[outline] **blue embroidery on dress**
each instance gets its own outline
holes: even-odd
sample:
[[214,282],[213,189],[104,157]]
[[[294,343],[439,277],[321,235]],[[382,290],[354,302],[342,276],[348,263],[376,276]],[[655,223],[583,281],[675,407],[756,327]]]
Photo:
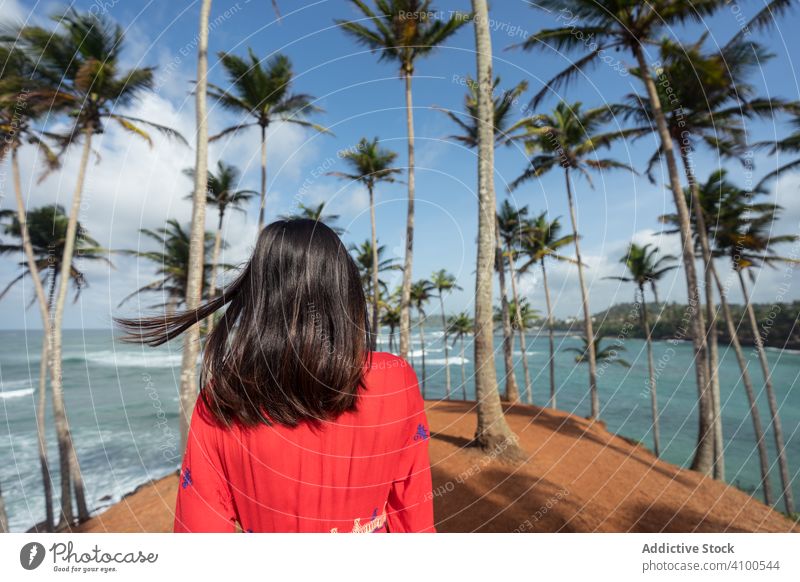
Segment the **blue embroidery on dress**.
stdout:
[[181,486],[184,490],[188,486],[193,484],[190,470],[188,467],[184,469],[181,479]]
[[423,424],[419,424],[416,430],[416,434],[414,436],[414,441],[424,440],[428,439],[429,433],[426,428]]

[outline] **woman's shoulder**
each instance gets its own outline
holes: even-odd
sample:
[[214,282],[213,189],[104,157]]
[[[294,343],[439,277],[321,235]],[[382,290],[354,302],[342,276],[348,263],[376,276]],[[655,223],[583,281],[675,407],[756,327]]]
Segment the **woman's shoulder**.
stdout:
[[374,351],[369,354],[368,368],[371,370],[389,370],[400,369],[398,370],[412,369],[409,363],[404,358],[388,352],[380,352]]
[[371,386],[376,387],[382,386],[391,393],[399,393],[414,389],[418,390],[417,385],[417,377],[412,366],[402,357],[386,352],[371,352],[368,359],[367,366],[366,383]]

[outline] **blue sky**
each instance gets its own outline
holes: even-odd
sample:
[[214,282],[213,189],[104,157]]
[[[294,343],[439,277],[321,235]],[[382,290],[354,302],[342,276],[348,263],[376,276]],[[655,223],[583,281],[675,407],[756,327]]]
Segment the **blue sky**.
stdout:
[[[403,85],[393,63],[382,62],[335,27],[334,18],[357,17],[354,7],[345,1],[281,2],[282,18],[277,22],[269,1],[261,0],[213,3],[210,81],[226,85],[216,54],[222,50],[244,55],[249,46],[262,58],[281,51],[292,59],[296,78],[293,90],[313,95],[324,112],[314,119],[335,133],[329,137],[293,127],[277,126],[269,134],[267,219],[292,211],[298,200],[310,204],[328,200],[328,211],[340,214],[346,242],[361,242],[369,236],[369,217],[365,190],[323,174],[346,169],[336,154],[364,137],[379,137],[383,145],[398,152],[398,166],[406,164],[406,134]],[[462,111],[465,75],[474,73],[473,28],[466,25],[450,42],[418,63],[414,84],[417,161],[417,205],[414,276],[419,279],[443,267],[456,274],[463,289],[447,299],[448,312],[472,308],[477,211],[475,153],[447,139],[456,127],[438,108]],[[111,249],[152,248],[138,236],[138,228],[158,228],[168,217],[187,222],[192,208],[183,198],[192,186],[180,171],[193,163],[193,150],[157,138],[153,149],[113,128],[96,141],[99,161],[91,166],[80,219],[94,236]],[[133,106],[131,113],[176,127],[192,142],[195,104],[189,92],[194,76],[198,2],[99,0],[74,2],[78,9],[104,11],[126,29],[127,46],[123,61],[128,66],[157,66],[157,91]],[[659,235],[658,216],[673,207],[664,185],[619,171],[594,175],[594,190],[583,180],[576,181],[579,221],[594,311],[632,297],[631,287],[602,278],[621,273],[618,262],[630,240],[655,243],[673,254],[678,250],[676,237]],[[491,5],[496,72],[505,88],[526,79],[530,88],[519,105],[520,109],[548,78],[568,64],[571,56],[546,50],[532,53],[507,48],[538,29],[556,25],[556,15],[532,8],[530,2],[507,0]],[[116,304],[133,289],[155,278],[151,264],[116,255],[113,269],[100,265],[84,265],[91,284],[78,303],[68,308],[67,327],[104,327],[114,315],[134,313],[157,300],[150,296],[119,309]],[[533,214],[545,210],[568,225],[563,176],[558,172],[527,184],[510,196],[504,187],[525,169],[525,153],[514,147],[498,149],[496,160],[498,200],[509,197],[515,205],[529,205]],[[775,55],[751,81],[766,95],[798,100],[800,91],[792,55],[800,54],[799,14],[784,17],[771,32],[757,36]],[[560,97],[594,107],[641,89],[634,78],[601,64],[561,92],[548,97],[541,109],[551,109]],[[74,185],[76,154],[66,160],[64,170],[37,184],[41,166],[32,150],[22,154],[24,187],[31,207],[57,200],[68,205]],[[377,195],[379,237],[389,256],[401,260],[406,206],[404,184],[382,186]],[[259,188],[258,134],[253,130],[212,146],[211,162],[222,159],[243,169],[242,188]],[[724,44],[761,1],[732,4],[703,25],[668,32],[683,40],[694,40],[705,29],[710,43]],[[248,217],[232,215],[227,223],[225,261],[233,264],[245,259],[255,234],[257,207],[254,202]],[[797,272],[765,269],[758,277],[754,299],[767,302],[799,298]],[[553,265],[551,281],[557,316],[577,315],[580,307],[576,276],[572,267]],[[38,312],[23,309],[33,290],[21,285],[0,302],[0,328],[38,327]],[[0,0],[0,19],[45,23],[47,15],[63,11],[67,3]],[[798,174],[773,184],[771,196],[787,207],[775,233],[799,232]],[[609,155],[641,169],[655,148],[654,139],[648,138],[616,146]],[[773,122],[748,125],[753,141],[783,136],[790,130],[781,116]],[[520,288],[538,309],[544,304],[537,272],[522,279]],[[662,284],[661,297],[686,301],[681,271]],[[238,120],[209,102],[212,134]],[[702,150],[695,155],[695,167],[702,178],[718,167],[718,160]],[[6,166],[1,168],[2,208],[13,208],[13,196]],[[754,180],[783,161],[757,154]],[[6,282],[18,271],[9,257],[0,262],[0,278]],[[468,1],[437,1],[439,10],[467,10]],[[742,184],[747,176],[735,163],[725,164]],[[778,283],[791,281],[789,292],[776,297]],[[633,64],[629,54],[614,53],[624,66]],[[741,300],[734,286],[731,300]]]

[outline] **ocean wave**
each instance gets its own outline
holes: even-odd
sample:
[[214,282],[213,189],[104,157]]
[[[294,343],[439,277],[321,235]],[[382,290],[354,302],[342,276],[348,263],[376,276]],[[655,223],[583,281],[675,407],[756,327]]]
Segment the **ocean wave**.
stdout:
[[27,388],[25,389],[21,389],[6,391],[0,391],[0,398],[5,399],[9,399],[22,397],[32,395],[34,392],[34,388]]
[[781,348],[769,346],[765,348],[767,351],[776,352],[782,354],[800,354],[800,350],[784,348]]
[[0,381],[0,391],[7,391],[10,389],[23,388],[27,388],[31,387],[33,380],[26,378],[22,379],[14,380],[4,380]]
[[120,367],[161,368],[169,368],[180,367],[182,356],[181,352],[171,353],[137,352],[132,352],[108,350],[93,352],[89,352],[83,355],[82,359],[88,362],[107,366]]
[[[457,365],[461,365],[463,361],[465,364],[470,362],[470,360],[466,358],[462,358],[458,356],[454,356],[449,358],[448,363],[450,366]],[[445,365],[445,358],[427,359],[426,357],[426,365],[430,364],[433,365]]]

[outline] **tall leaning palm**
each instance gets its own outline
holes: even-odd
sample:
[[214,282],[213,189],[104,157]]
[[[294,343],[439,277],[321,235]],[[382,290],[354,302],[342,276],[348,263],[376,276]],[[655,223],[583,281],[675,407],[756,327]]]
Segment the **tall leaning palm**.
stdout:
[[[662,33],[671,26],[693,21],[700,21],[724,5],[724,0],[711,0],[700,2],[676,2],[672,0],[654,0],[646,3],[635,0],[542,0],[535,6],[559,14],[557,28],[542,30],[528,37],[521,45],[524,50],[552,49],[580,53],[579,57],[547,83],[544,89],[535,96],[532,105],[536,106],[550,91],[557,90],[580,73],[614,51],[625,50],[634,57],[640,71],[644,73],[652,69],[647,60],[646,47],[655,43]],[[679,221],[682,247],[682,260],[686,277],[688,305],[693,306],[701,305],[695,262],[694,248],[688,208],[684,197],[673,144],[654,77],[649,74],[641,74],[640,78],[644,85],[661,146],[661,156],[667,167],[670,187]],[[695,371],[700,409],[697,445],[691,468],[710,475],[714,466],[713,405],[709,382],[707,348],[705,338],[705,319],[701,310],[696,309],[690,315],[691,333],[695,358]],[[588,38],[592,39],[591,46],[584,41]]]
[[545,263],[548,258],[561,262],[576,263],[574,259],[564,255],[562,249],[574,243],[575,235],[560,236],[561,226],[559,219],[548,220],[546,212],[542,213],[528,222],[522,241],[522,252],[528,260],[518,270],[523,274],[538,263],[541,269],[546,302],[549,348],[550,407],[557,408],[555,374],[555,348],[552,307]]
[[727,254],[737,275],[745,303],[745,307],[764,379],[778,459],[784,504],[788,514],[795,512],[791,473],[789,469],[779,407],[766,354],[762,333],[758,324],[744,273],[748,271],[753,278],[752,269],[765,265],[772,266],[781,263],[798,263],[797,258],[786,258],[775,253],[774,246],[783,243],[795,242],[800,238],[796,235],[772,235],[772,229],[781,207],[770,203],[756,204],[751,200],[752,192],[738,189],[730,192],[726,198],[720,201],[720,218],[716,234],[716,238],[720,252]]
[[474,358],[477,424],[473,443],[485,450],[500,450],[500,456],[510,459],[520,459],[524,455],[518,444],[518,440],[505,419],[498,391],[494,353],[494,335],[492,311],[493,271],[497,253],[496,216],[496,195],[494,185],[494,148],[495,142],[492,97],[493,76],[492,67],[492,49],[487,0],[472,0],[476,53],[478,148],[477,172],[478,176],[478,224],[475,297]]
[[[727,300],[728,288],[723,283],[714,265],[718,249],[712,249],[716,251],[712,256],[708,270],[719,294],[723,317],[729,339],[740,369],[742,382],[748,402],[759,459],[761,478],[761,486],[765,503],[771,506],[774,502],[770,473],[770,462],[757,398],[749,369],[749,363],[738,336],[738,324],[735,320]],[[721,200],[730,200],[730,193],[739,189],[726,179],[726,170],[719,170],[712,173],[706,181],[698,185],[697,196],[705,218],[704,223],[709,241],[715,237],[715,227],[721,211]],[[660,216],[660,221],[672,225],[674,230],[678,228],[676,215],[671,214]],[[687,199],[691,199],[692,193],[688,188],[686,194]],[[717,466],[724,457],[717,454]],[[700,228],[694,223],[693,229],[696,233]]]
[[593,351],[594,333],[589,298],[584,276],[584,266],[581,256],[572,181],[572,172],[583,175],[592,187],[589,170],[625,169],[633,172],[631,167],[614,159],[598,157],[598,150],[609,147],[627,135],[624,131],[601,132],[601,127],[610,120],[612,111],[611,106],[607,106],[584,110],[580,102],[569,104],[562,100],[550,114],[541,114],[531,117],[527,135],[523,137],[526,149],[531,156],[529,167],[510,185],[511,189],[515,189],[525,182],[538,177],[555,168],[562,168],[564,172],[567,198],[574,242],[584,321],[584,334],[589,346],[587,360],[589,367],[589,382],[591,401],[591,417],[597,419],[600,414],[600,405],[597,387],[597,365]]
[[0,46],[0,62],[4,63],[3,79],[0,83],[0,163],[9,157],[16,203],[16,215],[19,226],[20,242],[32,281],[42,323],[42,340],[36,421],[39,453],[44,493],[45,511],[44,531],[53,531],[54,525],[52,490],[45,430],[45,413],[47,401],[47,386],[50,334],[50,319],[47,299],[39,270],[29,231],[19,163],[19,150],[26,143],[35,144],[51,171],[57,166],[58,160],[45,142],[41,133],[34,128],[33,123],[46,115],[54,113],[52,105],[47,99],[36,99],[29,96],[30,86],[47,81],[38,79],[35,65],[23,51],[13,47]]
[[[27,259],[19,264],[23,271],[8,283],[0,294],[1,300],[16,283],[28,277],[34,282],[35,298],[45,318],[43,322],[43,331],[38,400],[36,413],[38,442],[45,498],[45,521],[38,527],[51,532],[55,526],[53,513],[51,472],[47,456],[47,447],[45,431],[46,392],[48,367],[48,350],[50,318],[57,286],[66,238],[68,218],[61,206],[49,205],[22,212],[23,220],[19,219],[20,213],[0,211],[3,233],[13,240],[0,245],[0,254],[24,254]],[[75,256],[70,275],[70,284],[73,288],[76,302],[88,282],[85,274],[81,269],[81,263],[102,262],[110,265],[107,250],[100,247],[98,242],[90,236],[88,231],[79,223],[77,231],[83,234],[75,244]]]
[[372,298],[372,323],[373,343],[377,338],[380,315],[378,291],[378,280],[377,231],[375,211],[375,188],[378,183],[390,183],[395,181],[395,176],[403,171],[393,166],[397,154],[387,149],[380,147],[378,137],[370,141],[366,137],[360,140],[355,150],[348,150],[343,156],[350,166],[352,172],[332,172],[333,175],[363,184],[367,188],[369,197],[371,232],[371,245],[374,254],[372,260],[372,288],[374,292]]
[[248,49],[248,58],[242,58],[231,54],[219,53],[220,60],[231,87],[227,89],[209,84],[209,95],[220,103],[222,107],[247,119],[228,127],[209,139],[213,141],[252,127],[258,127],[260,131],[261,165],[261,183],[258,226],[259,233],[264,223],[266,195],[267,157],[267,130],[273,123],[284,122],[310,128],[325,133],[327,129],[308,120],[308,116],[322,110],[313,104],[315,98],[306,94],[295,94],[291,92],[294,75],[289,58],[282,54],[272,55],[263,66],[261,60],[252,49]]
[[[716,155],[740,159],[752,148],[748,144],[745,119],[755,117],[769,118],[781,111],[794,110],[797,106],[781,99],[760,97],[747,78],[759,71],[772,56],[757,43],[735,37],[721,48],[706,52],[704,46],[706,34],[689,46],[664,39],[660,45],[661,68],[652,75],[656,78],[659,98],[664,104],[666,123],[682,163],[689,189],[689,207],[692,211],[693,231],[703,265],[706,298],[705,309],[710,380],[714,421],[714,477],[724,481],[724,452],[720,400],[717,313],[714,289],[715,267],[700,195],[700,188],[691,158],[692,152],[703,144]],[[641,135],[650,135],[652,114],[646,96],[630,94],[628,103],[619,110],[640,122]],[[653,181],[650,170],[660,159],[660,147],[651,158],[648,173]]]
[[[503,350],[505,370],[505,399],[511,401],[519,401],[519,390],[516,380],[513,361],[513,351],[514,335],[508,308],[508,295],[506,285],[506,266],[502,242],[498,235],[495,263],[495,269],[498,273],[499,287],[503,320]],[[495,144],[508,143],[519,129],[524,127],[526,120],[513,121],[512,117],[515,110],[515,105],[527,88],[527,82],[523,81],[511,88],[498,91],[502,79],[496,77],[493,82],[492,113]],[[467,75],[467,93],[464,100],[463,112],[443,111],[460,128],[461,132],[449,137],[471,149],[477,149],[479,132],[478,115],[478,83]]]
[[363,0],[350,0],[364,18],[357,20],[337,20],[336,22],[346,33],[378,55],[379,60],[394,62],[397,66],[405,85],[406,116],[408,139],[408,207],[406,224],[405,247],[401,299],[400,356],[404,358],[408,357],[410,341],[410,299],[412,282],[415,184],[414,131],[412,89],[412,80],[418,59],[428,55],[451,36],[462,26],[468,22],[468,17],[453,13],[449,19],[436,18],[432,0],[376,0],[374,10]]
[[[207,181],[206,204],[217,208],[218,220],[211,260],[211,273],[209,283],[208,297],[213,298],[216,294],[219,257],[222,244],[222,235],[224,219],[228,210],[243,212],[245,203],[258,193],[252,190],[238,189],[240,178],[240,171],[234,166],[219,160],[216,172],[209,171]],[[194,168],[188,168],[183,171],[188,176],[194,179]],[[186,198],[193,199],[193,193]]]
[[456,284],[456,279],[453,275],[442,269],[433,274],[430,281],[438,296],[440,304],[442,324],[443,340],[445,363],[446,385],[446,396],[448,400],[451,396],[451,379],[449,367],[448,336],[448,328],[444,305],[444,293],[450,293],[455,290],[459,290],[462,288]]
[[[187,309],[197,309],[201,303],[205,279],[205,270],[206,233],[205,228],[207,198],[206,193],[206,178],[208,170],[208,146],[209,142],[207,110],[209,18],[212,0],[201,0],[198,23],[197,50],[197,78],[195,92],[196,119],[194,185],[190,231],[190,239],[185,301]],[[200,326],[199,322],[187,330],[184,335],[179,392],[179,426],[181,451],[185,451],[190,422],[197,396],[197,364],[200,340]]]
[[153,128],[169,136],[184,140],[178,133],[169,128],[121,113],[139,96],[152,89],[153,68],[121,70],[122,53],[125,46],[122,27],[92,13],[81,13],[71,10],[64,15],[53,18],[58,23],[55,31],[36,26],[22,28],[19,32],[20,45],[37,63],[42,76],[50,80],[49,86],[38,88],[35,95],[63,104],[69,109],[71,124],[66,133],[58,137],[62,150],[83,141],[76,183],[69,212],[69,219],[61,267],[61,280],[51,317],[49,354],[55,425],[59,436],[59,455],[62,468],[69,467],[69,475],[62,479],[62,514],[58,525],[65,528],[74,521],[69,492],[74,485],[79,520],[87,519],[89,514],[77,457],[72,442],[63,399],[62,348],[62,324],[67,294],[67,282],[71,273],[81,201],[94,136],[103,132],[108,122],[114,122],[125,131],[151,142],[145,127]]
[[626,282],[632,282],[637,286],[641,303],[640,315],[647,346],[648,364],[654,450],[656,457],[660,456],[660,442],[658,406],[656,394],[656,379],[652,343],[652,336],[648,316],[645,287],[650,286],[655,286],[656,282],[676,266],[666,264],[676,260],[673,255],[664,255],[657,258],[659,252],[658,248],[651,248],[650,243],[641,246],[631,242],[628,252],[621,260],[628,270],[628,275],[610,278]]

